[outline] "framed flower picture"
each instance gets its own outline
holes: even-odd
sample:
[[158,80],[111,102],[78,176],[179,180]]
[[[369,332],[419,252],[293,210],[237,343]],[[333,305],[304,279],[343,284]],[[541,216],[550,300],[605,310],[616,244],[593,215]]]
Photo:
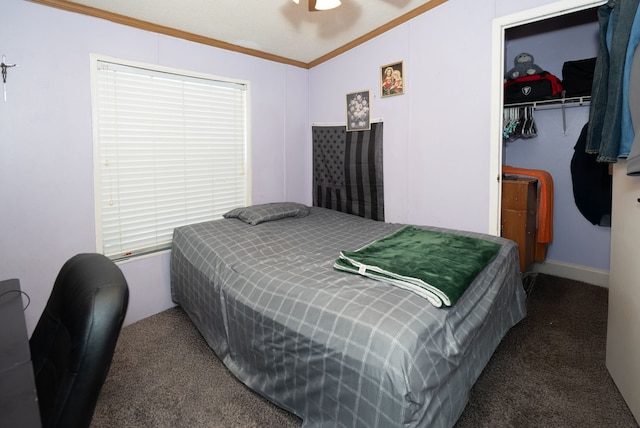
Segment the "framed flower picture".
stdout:
[[381,97],[386,97],[404,94],[405,90],[404,79],[405,81],[403,61],[386,65],[380,67],[381,85]]
[[371,111],[370,106],[370,90],[357,92],[346,94],[347,124],[346,131],[368,130],[371,128],[370,119],[370,115]]

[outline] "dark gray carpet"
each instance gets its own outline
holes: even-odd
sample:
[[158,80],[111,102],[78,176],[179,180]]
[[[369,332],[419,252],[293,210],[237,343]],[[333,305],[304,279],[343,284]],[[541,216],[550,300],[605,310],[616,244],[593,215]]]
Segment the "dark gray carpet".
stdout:
[[[540,274],[530,290],[527,318],[510,330],[472,390],[469,403],[455,428],[502,427],[638,427],[605,368],[606,325],[607,319],[607,289]],[[118,343],[111,369],[100,396],[92,424],[93,428],[110,427],[300,427],[300,419],[278,408],[246,388],[231,375],[218,360],[180,308],[173,308],[124,328]]]
[[527,299],[527,317],[508,332],[471,391],[469,402],[455,428],[502,427],[609,427],[639,427],[605,367],[606,335],[608,304],[608,289],[546,275],[538,274]]

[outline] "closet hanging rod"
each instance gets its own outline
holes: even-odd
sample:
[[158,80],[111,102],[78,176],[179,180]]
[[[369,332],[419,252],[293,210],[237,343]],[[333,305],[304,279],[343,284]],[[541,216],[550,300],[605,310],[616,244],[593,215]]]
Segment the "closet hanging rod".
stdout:
[[527,106],[531,106],[534,108],[544,107],[549,108],[562,108],[563,106],[567,106],[577,104],[580,106],[585,105],[589,105],[591,97],[589,96],[583,96],[577,97],[562,98],[547,100],[534,101],[517,103],[511,103],[503,105],[506,108],[512,107]]

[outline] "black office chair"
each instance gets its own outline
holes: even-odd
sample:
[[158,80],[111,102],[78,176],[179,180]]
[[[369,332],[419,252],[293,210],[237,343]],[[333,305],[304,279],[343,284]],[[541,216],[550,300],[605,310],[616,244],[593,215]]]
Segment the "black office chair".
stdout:
[[108,257],[92,253],[75,255],[63,265],[55,281],[51,295],[30,339],[30,345],[41,418],[43,427],[63,427],[76,428],[89,427],[100,390],[107,375],[128,305],[129,292],[127,283],[120,269]]

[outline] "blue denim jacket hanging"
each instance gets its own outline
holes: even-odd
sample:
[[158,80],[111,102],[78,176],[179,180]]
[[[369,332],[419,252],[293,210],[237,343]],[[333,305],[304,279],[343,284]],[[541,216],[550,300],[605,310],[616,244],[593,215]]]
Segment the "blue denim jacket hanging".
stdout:
[[626,52],[623,80],[622,98],[621,135],[618,157],[623,158],[627,158],[631,151],[633,144],[635,135],[633,123],[629,106],[629,97],[631,70],[635,53],[640,41],[640,6],[636,11],[631,30],[628,44]]
[[633,24],[640,0],[612,0],[599,8],[598,15],[600,34],[600,46],[595,68],[589,119],[589,130],[587,136],[586,152],[598,154],[597,161],[615,163],[619,155],[621,134],[621,122],[623,107],[624,72],[628,45]]

